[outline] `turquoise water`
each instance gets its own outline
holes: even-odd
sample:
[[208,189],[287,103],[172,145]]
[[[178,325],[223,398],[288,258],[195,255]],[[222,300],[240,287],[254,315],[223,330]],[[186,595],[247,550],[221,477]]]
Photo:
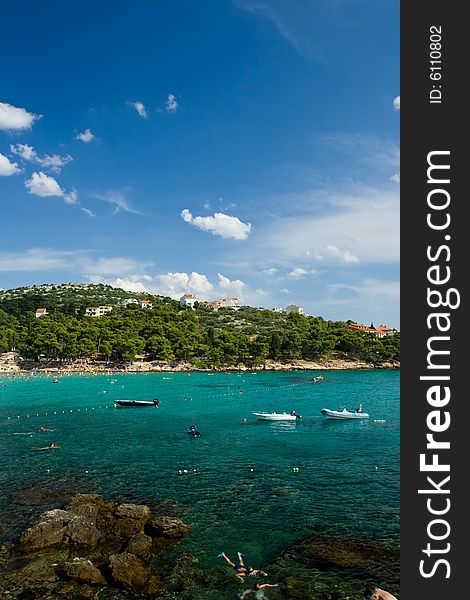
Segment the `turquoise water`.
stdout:
[[[224,549],[229,556],[239,550],[249,553],[252,564],[264,566],[293,541],[315,533],[364,538],[399,545],[399,371],[324,371],[324,381],[313,384],[309,379],[320,372],[215,373],[141,374],[60,377],[57,384],[44,377],[10,381],[4,378],[0,388],[0,494],[0,520],[8,524],[15,513],[10,501],[14,493],[41,483],[94,490],[108,498],[146,502],[158,499],[171,499],[186,522],[194,528],[184,544],[208,570],[220,562],[211,558]],[[323,420],[320,409],[350,407],[361,402],[370,420],[337,422]],[[294,409],[305,418],[292,422],[258,422],[252,411],[289,411]],[[122,409],[113,407],[114,398],[152,399],[160,398],[160,408]],[[189,424],[196,424],[203,435],[195,440],[183,431]],[[32,450],[56,442],[61,448],[40,453]],[[38,432],[41,424],[54,432]]]

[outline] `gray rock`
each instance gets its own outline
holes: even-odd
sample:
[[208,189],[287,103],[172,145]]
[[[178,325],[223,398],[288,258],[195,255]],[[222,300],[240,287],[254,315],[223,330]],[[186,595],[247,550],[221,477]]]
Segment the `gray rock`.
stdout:
[[178,518],[163,516],[152,518],[149,524],[149,528],[153,536],[161,536],[173,539],[181,538],[191,532],[191,527],[186,524]]
[[139,558],[130,553],[126,552],[109,556],[110,563],[109,564],[114,581],[130,592],[138,592],[144,594],[152,595],[162,590],[159,579]]
[[147,555],[150,551],[152,547],[152,538],[144,533],[137,533],[131,537],[126,548],[126,552],[128,552],[137,556],[143,556]]
[[66,562],[64,565],[64,571],[68,577],[77,581],[94,585],[97,584],[105,584],[106,581],[99,569],[93,565],[91,561],[81,557],[76,557],[70,562]]
[[73,515],[69,522],[65,527],[63,533],[64,538],[71,544],[84,545],[94,549],[103,536],[103,533],[96,528],[93,523],[89,522],[84,516],[77,515]]
[[121,537],[128,538],[137,533],[143,533],[145,525],[149,519],[151,515],[149,508],[143,505],[129,504],[122,504],[117,507],[114,514],[115,518],[114,529],[115,534]]

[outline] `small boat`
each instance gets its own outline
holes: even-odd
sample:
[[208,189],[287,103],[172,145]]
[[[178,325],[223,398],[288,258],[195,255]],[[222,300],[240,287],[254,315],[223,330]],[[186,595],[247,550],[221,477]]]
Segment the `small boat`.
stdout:
[[299,416],[295,411],[291,411],[291,413],[284,413],[286,412],[280,413],[274,412],[270,413],[262,412],[263,413],[253,412],[253,413],[257,418],[258,420],[269,421],[291,420],[295,420],[303,417]]
[[135,400],[114,400],[115,407],[140,407],[151,406],[158,407],[160,401],[156,398],[151,401]]
[[362,412],[362,404],[357,408],[349,410],[345,408],[340,411],[327,409],[325,408],[321,410],[321,414],[328,419],[335,419],[339,420],[348,419],[364,419],[369,418],[369,414]]

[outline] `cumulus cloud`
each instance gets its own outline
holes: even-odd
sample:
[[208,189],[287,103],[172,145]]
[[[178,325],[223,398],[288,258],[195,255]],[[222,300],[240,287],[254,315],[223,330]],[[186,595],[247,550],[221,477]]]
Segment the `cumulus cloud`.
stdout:
[[92,141],[95,137],[95,136],[88,127],[84,132],[79,133],[76,135],[76,139],[81,141],[85,143],[88,143]]
[[61,197],[66,204],[78,204],[78,194],[76,190],[68,192],[65,191],[54,178],[42,172],[34,172],[29,180],[25,181],[25,186],[29,191],[30,194],[36,195],[42,197]]
[[394,110],[399,111],[400,109],[400,96],[398,96],[394,98],[393,102],[393,106]]
[[280,292],[287,294],[290,293],[289,289],[285,288],[281,288],[283,289],[280,289]]
[[9,176],[20,173],[21,169],[19,168],[17,163],[11,162],[8,157],[0,153],[0,176]]
[[0,102],[0,130],[7,130],[20,131],[30,129],[35,121],[42,117],[40,115],[30,113],[25,109],[16,107],[7,103]]
[[10,145],[11,152],[24,160],[38,164],[43,168],[51,171],[55,173],[60,173],[63,167],[70,163],[73,159],[70,155],[62,156],[56,154],[52,155],[46,154],[42,156],[38,155],[35,149],[27,144]]
[[262,272],[268,275],[273,275],[278,272],[278,269],[273,267],[265,269]]
[[400,183],[400,173],[396,173],[390,177],[390,180],[395,182]]
[[169,93],[165,107],[166,111],[172,113],[176,112],[178,105],[174,95]]
[[137,101],[128,103],[137,111],[138,115],[142,118],[147,118],[147,114],[145,106],[141,101]]
[[252,229],[251,223],[244,223],[236,217],[220,213],[214,213],[214,215],[205,217],[199,216],[194,217],[188,209],[184,209],[181,213],[181,216],[185,222],[190,224],[201,230],[210,232],[214,235],[227,239],[246,240]]
[[242,281],[238,279],[234,280],[231,280],[222,274],[218,273],[218,281],[220,289],[227,293],[232,293],[238,296],[242,295],[246,288],[246,284]]
[[307,270],[301,267],[294,267],[288,274],[288,276],[294,279],[299,279],[304,277],[312,273],[312,271],[311,270]]
[[42,172],[34,172],[29,180],[25,181],[25,185],[28,189],[30,194],[33,194],[42,197],[56,196],[61,197],[65,196],[65,192],[54,178]]

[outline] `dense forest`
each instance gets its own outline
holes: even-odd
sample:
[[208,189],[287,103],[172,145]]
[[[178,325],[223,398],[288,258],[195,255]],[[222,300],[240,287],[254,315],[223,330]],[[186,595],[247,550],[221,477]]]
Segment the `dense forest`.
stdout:
[[[132,293],[104,285],[64,284],[55,286],[34,286],[30,288],[19,288],[0,293],[0,352],[15,350],[23,357],[53,359],[68,361],[80,358],[112,361],[133,360],[136,356],[154,360],[186,360],[197,367],[244,364],[249,365],[262,364],[266,359],[279,360],[305,359],[310,360],[338,357],[367,361],[376,365],[399,358],[400,333],[380,338],[372,334],[350,330],[347,322],[326,321],[322,317],[282,313],[245,306],[235,310],[228,308],[214,309],[197,305],[194,310],[180,307],[178,301],[166,297]],[[85,316],[86,307],[112,304],[114,310],[100,317]],[[151,300],[153,308],[143,309],[134,304],[123,306],[122,300],[129,297]],[[39,307],[47,308],[48,315],[37,318],[34,311]]]

